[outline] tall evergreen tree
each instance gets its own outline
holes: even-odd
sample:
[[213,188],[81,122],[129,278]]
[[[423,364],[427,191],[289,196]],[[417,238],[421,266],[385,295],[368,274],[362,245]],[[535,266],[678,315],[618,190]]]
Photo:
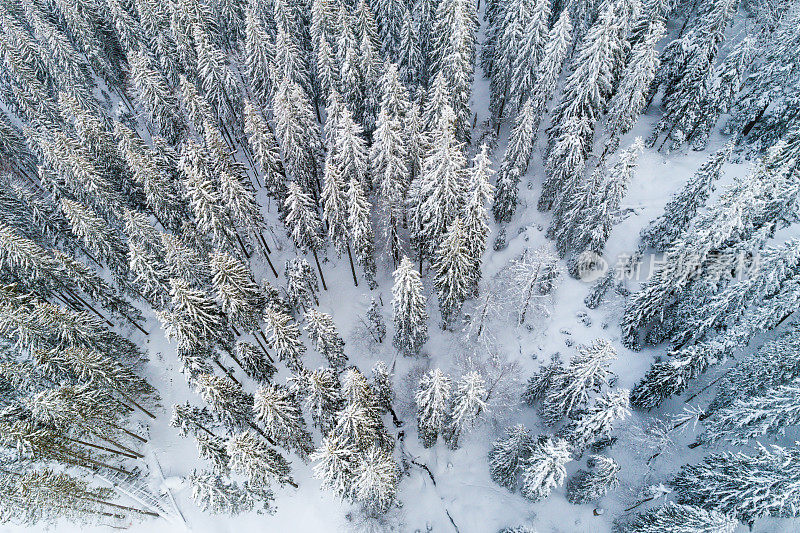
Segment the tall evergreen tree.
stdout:
[[404,256],[394,273],[393,298],[392,302],[395,333],[393,341],[394,346],[406,356],[416,355],[428,338],[426,302],[419,274],[414,268],[410,260]]

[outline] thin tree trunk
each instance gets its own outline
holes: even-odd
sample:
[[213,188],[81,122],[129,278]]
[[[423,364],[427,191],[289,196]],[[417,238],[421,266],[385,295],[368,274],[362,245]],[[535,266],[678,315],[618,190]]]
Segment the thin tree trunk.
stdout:
[[107,447],[92,443],[78,439],[74,439],[70,437],[63,436],[64,439],[79,444],[89,447],[105,451],[133,459],[139,458],[135,455],[124,452],[119,450],[115,450]]
[[728,372],[727,371],[710,382],[705,386],[694,394],[685,400],[685,404],[689,402],[702,393],[719,381],[726,376]]
[[112,385],[112,387],[128,401],[144,413],[148,415],[150,418],[154,419],[158,418],[156,416],[142,406],[123,391],[116,387]]
[[260,331],[256,333],[255,332],[254,337],[258,344],[261,349],[270,362],[274,363],[274,360],[270,355],[267,349],[262,345],[261,341],[258,336],[259,333],[264,338],[264,342],[268,345],[269,344],[267,340],[261,332]]
[[355,286],[358,287],[358,283],[355,269],[350,247],[349,242],[346,242],[346,246],[349,262],[351,267],[351,271],[354,283]]
[[238,385],[241,386],[241,384],[235,377],[230,370],[220,363],[216,358],[211,358],[214,362],[227,376],[230,379]]
[[313,256],[317,265],[321,281],[322,281],[323,289],[327,291],[327,288],[326,284],[321,268],[316,249],[314,249],[313,251],[312,249]]
[[93,498],[89,497],[80,497],[80,499],[84,499],[88,501],[91,501],[117,508],[155,517],[161,517],[158,513],[153,512],[136,508],[113,503],[103,500]]
[[243,253],[248,260],[250,256],[247,251],[243,241],[237,231],[234,231],[234,233]]
[[113,439],[97,434],[96,435],[97,437],[119,448],[120,449],[125,451],[134,455],[138,458],[144,458],[144,455],[132,449],[125,446]]

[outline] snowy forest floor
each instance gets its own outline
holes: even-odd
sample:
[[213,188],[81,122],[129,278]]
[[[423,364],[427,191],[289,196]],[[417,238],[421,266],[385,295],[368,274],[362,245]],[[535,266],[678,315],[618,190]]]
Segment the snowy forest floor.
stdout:
[[[440,443],[425,450],[417,438],[413,405],[413,378],[423,369],[438,367],[457,378],[470,357],[485,365],[487,354],[468,343],[458,325],[445,332],[438,327],[439,315],[427,265],[424,278],[428,300],[430,338],[418,359],[400,357],[391,344],[391,330],[382,344],[367,341],[361,323],[373,296],[380,302],[386,324],[391,324],[391,266],[378,248],[378,287],[371,292],[359,274],[359,287],[353,285],[347,256],[338,257],[330,247],[321,263],[329,290],[321,291],[319,310],[330,313],[345,341],[348,359],[365,373],[381,359],[394,369],[395,408],[404,425],[398,429],[385,417],[390,433],[403,436],[395,451],[430,469],[429,473],[414,463],[399,485],[399,506],[388,511],[385,530],[472,533],[494,533],[504,527],[526,525],[540,532],[606,532],[625,509],[636,504],[642,487],[662,482],[682,464],[699,461],[709,447],[687,448],[696,436],[691,424],[676,436],[674,446],[648,465],[631,438],[631,431],[649,417],[666,419],[688,407],[706,404],[713,388],[685,404],[685,400],[719,375],[725,366],[713,369],[684,394],[671,399],[655,412],[635,412],[614,430],[619,440],[608,452],[621,466],[621,486],[599,501],[580,506],[567,503],[562,486],[536,504],[495,484],[489,476],[486,456],[493,442],[511,425],[521,422],[535,434],[552,432],[539,421],[535,410],[516,401],[514,405],[497,404],[455,452]],[[168,343],[154,315],[145,309],[147,337],[136,331],[124,332],[148,351],[149,361],[143,370],[148,380],[160,391],[162,404],[156,420],[141,420],[150,442],[143,447],[152,490],[162,493],[173,520],[158,519],[129,523],[131,533],[156,533],[186,530],[200,532],[329,532],[349,530],[351,508],[320,488],[309,466],[291,454],[293,475],[299,487],[278,489],[273,515],[212,516],[199,511],[184,478],[201,465],[193,438],[181,438],[169,424],[173,404],[200,401],[182,376],[174,345]],[[569,277],[561,260],[561,282],[552,297],[549,315],[534,318],[534,328],[515,327],[513,317],[495,331],[498,356],[508,370],[503,386],[518,399],[526,379],[557,351],[567,361],[578,345],[600,338],[611,340],[619,356],[612,366],[620,387],[632,388],[656,356],[664,355],[663,347],[634,352],[621,346],[619,326],[623,297],[611,291],[598,309],[590,310],[582,303],[592,284]],[[661,212],[664,205],[711,153],[728,141],[716,134],[702,153],[688,150],[666,154],[646,148],[622,206],[627,216],[615,227],[604,256],[612,269],[619,258],[637,251],[639,230]],[[520,205],[507,228],[507,248],[497,251],[490,248],[500,228],[493,224],[484,264],[484,278],[490,278],[525,250],[554,247],[544,234],[551,217],[535,210],[543,179],[542,156],[545,135],[540,135],[536,152],[520,188]],[[273,229],[268,241],[273,250],[271,258],[281,276],[276,280],[256,253],[252,259],[256,279],[266,278],[280,287],[283,283],[282,265],[297,253],[262,190],[260,196]],[[476,141],[488,113],[488,83],[477,70],[471,104],[478,117],[472,139]],[[636,136],[647,136],[661,112],[654,103],[620,144],[626,148]],[[761,520],[756,523],[753,532],[796,532],[800,525],[790,520]],[[747,174],[752,162],[743,160],[727,164],[719,192],[732,178]],[[53,528],[60,533],[108,531],[109,527],[78,526],[62,522]],[[509,131],[505,124],[491,158],[497,169]],[[309,351],[305,364],[312,369],[323,364],[321,355]],[[569,475],[585,465],[586,456],[567,465]],[[645,256],[641,279],[647,276],[649,256]],[[273,379],[281,383],[288,375],[285,369]],[[0,532],[18,529],[0,525]],[[784,437],[792,442],[797,434]]]

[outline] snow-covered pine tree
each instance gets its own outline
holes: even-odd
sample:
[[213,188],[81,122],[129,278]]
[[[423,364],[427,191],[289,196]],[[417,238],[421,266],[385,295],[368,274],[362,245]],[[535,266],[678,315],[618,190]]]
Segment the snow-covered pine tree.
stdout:
[[387,250],[391,251],[393,260],[396,265],[399,260],[401,247],[398,226],[404,218],[405,198],[410,180],[409,158],[407,136],[404,129],[403,120],[410,106],[407,93],[399,80],[396,64],[388,64],[382,80],[383,97],[370,152],[371,172],[378,194],[379,204],[385,213],[382,222]]
[[227,481],[220,475],[207,472],[195,472],[189,476],[189,481],[192,488],[192,497],[196,504],[204,511],[216,514],[235,515],[251,511],[254,507],[255,503],[250,492],[244,489],[234,482]]
[[727,28],[736,12],[738,3],[731,0],[718,0],[705,7],[699,15],[695,26],[683,35],[670,42],[662,53],[663,63],[662,72],[655,83],[664,87],[662,102],[665,112],[646,143],[653,147],[661,134],[666,132],[666,136],[659,149],[670,139],[669,150],[675,149],[688,141],[694,142],[697,135],[704,136],[707,131],[703,124],[707,119],[708,106],[712,104],[717,92],[714,76],[714,65]]
[[287,303],[297,311],[301,309],[305,311],[313,305],[318,305],[319,303],[317,296],[319,289],[316,276],[307,260],[296,257],[286,262],[284,273],[287,280],[286,289],[286,293]]
[[244,109],[245,132],[248,136],[249,145],[255,159],[261,168],[263,181],[268,193],[275,201],[279,211],[283,208],[286,197],[286,174],[277,141],[266,120],[248,99]]
[[587,404],[590,392],[599,392],[609,379],[610,372],[608,368],[609,363],[616,358],[616,353],[610,342],[604,339],[597,339],[592,344],[579,347],[578,354],[573,357],[569,364],[551,387],[540,405],[540,415],[546,424],[551,425],[566,417],[572,417]]
[[685,465],[670,482],[678,497],[678,503],[694,505],[699,503],[706,510],[719,512],[736,518],[750,525],[759,517],[797,517],[800,495],[797,480],[800,475],[797,449],[774,446],[769,449],[759,446],[755,454],[750,455],[740,452],[725,452],[708,455],[698,465]]
[[428,372],[421,378],[418,389],[415,393],[415,400],[417,407],[417,426],[419,437],[424,447],[429,448],[435,445],[438,437],[445,430],[450,407],[451,389],[451,379],[437,368]]
[[[526,29],[533,18],[537,5],[537,0],[513,0],[499,8],[496,24],[497,32],[491,43],[491,58],[485,50],[491,91],[490,106],[493,116],[498,125],[503,116],[509,89],[512,83],[517,55],[521,49]],[[547,3],[549,11],[549,0],[538,0]],[[514,104],[518,100],[518,96],[512,99]]]
[[268,489],[272,481],[276,481],[281,485],[297,486],[291,476],[289,463],[286,459],[260,439],[252,431],[245,431],[234,435],[228,439],[226,446],[230,461],[231,470],[247,477],[250,488],[259,492],[264,489]]
[[254,98],[263,109],[270,105],[274,81],[271,76],[271,69],[275,55],[274,44],[256,11],[255,6],[250,5],[246,8],[244,34],[244,70],[246,74],[249,88]]
[[355,499],[363,504],[372,512],[382,513],[387,511],[394,502],[400,474],[399,468],[390,451],[384,449],[378,446],[374,445],[358,456],[353,474],[354,478],[352,490]]
[[706,283],[716,284],[724,281],[725,269],[710,268],[720,264],[720,258],[730,253],[732,258],[745,249],[752,253],[760,249],[775,229],[784,226],[789,207],[798,193],[791,180],[787,181],[787,168],[781,161],[793,160],[796,147],[792,143],[780,142],[745,180],[738,180],[727,189],[712,208],[698,214],[691,232],[685,232],[668,250],[670,260],[652,273],[641,289],[630,298],[621,322],[624,344],[637,348],[639,341],[639,329],[648,324],[650,331],[669,331],[675,326],[674,321],[684,315],[680,313],[666,313],[664,309],[679,301],[687,309],[705,309],[703,305],[685,306],[694,291]]
[[392,344],[406,356],[413,356],[419,353],[422,345],[428,340],[426,302],[419,273],[408,258],[404,256],[393,275],[394,281],[392,292],[393,319],[395,332]]
[[486,401],[488,396],[485,379],[476,371],[471,371],[462,376],[456,384],[451,397],[450,412],[447,423],[443,431],[443,435],[449,448],[458,449],[460,439],[466,430],[471,429],[486,408]]
[[629,391],[625,389],[616,389],[596,398],[593,404],[581,414],[579,418],[570,421],[558,434],[564,438],[572,445],[577,452],[581,452],[594,442],[609,436],[615,423],[624,419],[630,414],[629,403]]
[[252,410],[253,400],[251,395],[247,393],[238,385],[229,379],[211,374],[201,374],[194,381],[195,389],[209,405],[220,422],[231,431],[243,429],[250,423],[253,415]]
[[733,143],[728,143],[724,148],[712,154],[680,191],[667,203],[664,209],[664,213],[642,230],[641,239],[647,245],[659,251],[664,251],[687,229],[700,208],[704,205],[720,177],[723,165],[728,159],[734,147]]
[[621,468],[612,458],[599,455],[591,455],[587,462],[590,471],[580,470],[573,475],[566,483],[566,497],[569,502],[575,504],[584,504],[601,498],[609,491],[614,489],[620,484],[617,475]]
[[543,59],[545,52],[545,46],[549,36],[550,10],[550,0],[537,0],[535,5],[522,31],[521,38],[518,43],[519,47],[509,51],[514,55],[512,60],[509,90],[509,97],[516,108],[520,109],[533,91],[535,87],[539,64]]
[[551,141],[562,137],[565,126],[570,119],[585,120],[585,130],[580,133],[585,150],[591,147],[595,124],[599,118],[613,90],[614,81],[625,58],[627,44],[622,37],[620,26],[622,22],[616,13],[613,4],[609,3],[604,5],[596,21],[591,27],[578,48],[571,72],[565,83],[560,102],[555,108],[553,114],[553,124],[559,126],[552,129]]
[[343,180],[340,170],[333,160],[332,151],[329,151],[326,157],[324,172],[324,183],[321,196],[323,211],[323,217],[326,223],[328,233],[338,253],[349,250],[348,226],[347,221],[348,216],[347,205],[347,182]]
[[344,352],[344,347],[345,343],[339,334],[335,326],[331,315],[313,309],[309,309],[304,316],[306,323],[305,328],[316,350],[321,353],[325,357],[329,364],[335,371],[340,372],[345,368],[347,362],[347,358]]
[[198,228],[205,238],[216,248],[228,251],[233,250],[235,237],[232,224],[223,204],[219,186],[219,181],[214,174],[214,165],[208,152],[191,139],[184,146],[179,169],[182,171],[186,196],[192,209]]
[[369,332],[378,343],[382,343],[382,342],[386,335],[386,325],[376,299],[372,296],[369,308],[366,314],[366,318]]
[[297,183],[293,181],[288,184],[287,196],[285,202],[285,208],[284,223],[296,247],[303,253],[311,252],[315,259],[323,286],[327,290],[317,255],[317,251],[322,245],[320,234],[320,221],[311,197],[303,191]]
[[225,53],[215,45],[209,34],[196,24],[193,29],[193,37],[197,58],[197,69],[199,82],[205,97],[213,107],[220,120],[237,124],[241,124],[241,95],[237,80],[228,63]]
[[619,533],[682,533],[686,531],[701,531],[709,533],[732,533],[738,528],[739,524],[737,520],[717,511],[707,510],[695,505],[682,505],[670,502],[662,506],[652,509],[639,514],[629,521],[615,523],[615,531]]
[[496,222],[509,222],[516,208],[518,196],[518,185],[527,168],[534,147],[536,119],[532,102],[529,98],[520,109],[510,136],[508,145],[502,161],[497,181],[497,189],[494,201],[493,211]]
[[740,398],[728,405],[715,410],[703,423],[706,430],[703,440],[714,441],[724,440],[740,444],[765,436],[782,435],[787,429],[800,424],[800,380],[796,379],[788,383],[767,389],[763,392],[747,398]]
[[289,378],[293,392],[303,398],[305,407],[310,411],[314,425],[318,427],[322,433],[327,435],[335,425],[335,415],[340,409],[342,405],[341,387],[336,372],[329,368],[321,368],[311,371],[306,370]]
[[381,44],[381,51],[383,56],[394,62],[398,61],[401,48],[401,41],[402,27],[405,8],[404,4],[399,0],[378,0],[370,3],[373,5],[374,16],[377,22],[379,40]]
[[769,389],[791,382],[800,376],[800,330],[794,322],[779,336],[765,344],[752,354],[739,359],[734,367],[727,371],[718,383],[715,397],[706,409],[706,413],[713,417],[716,410],[725,408],[737,401],[761,395]]
[[371,206],[363,189],[362,182],[351,176],[347,190],[347,200],[349,239],[352,241],[356,260],[362,268],[366,280],[371,290],[378,286],[375,280],[376,268],[374,256],[374,237],[370,218]]
[[436,140],[423,163],[422,175],[412,182],[409,198],[410,209],[409,215],[412,239],[419,253],[421,258],[430,258],[440,243],[447,230],[462,211],[462,207],[464,199],[465,161],[462,144],[457,141],[455,135],[455,115],[449,105],[445,104],[433,135]]
[[182,279],[196,286],[208,286],[211,282],[211,274],[209,266],[202,256],[199,250],[187,239],[178,237],[168,233],[161,233],[163,248],[165,252],[164,257],[168,274],[170,278]]
[[150,59],[143,53],[139,51],[131,51],[128,56],[128,63],[131,69],[131,78],[133,82],[138,100],[146,112],[146,119],[157,131],[161,135],[173,143],[179,140],[185,128],[185,124],[181,115],[177,99],[167,80],[158,68],[154,67]]
[[235,356],[237,362],[248,376],[260,383],[269,383],[277,370],[268,354],[262,347],[260,350],[251,344],[243,341],[237,341],[235,348]]
[[147,206],[165,228],[176,230],[187,215],[187,209],[180,190],[180,184],[175,178],[175,171],[165,172],[162,168],[155,153],[133,130],[119,122],[114,124],[114,134],[118,141],[118,148],[132,173],[134,181],[140,185],[144,192]]
[[264,312],[264,319],[267,325],[270,335],[269,339],[272,346],[280,359],[294,372],[298,373],[304,368],[301,359],[305,352],[305,347],[300,338],[300,328],[295,324],[290,316],[276,309],[267,307]]
[[118,281],[124,287],[127,281],[129,272],[126,246],[117,231],[113,228],[91,208],[63,197],[59,203],[63,213],[69,222],[73,234],[83,241],[84,245],[111,269]]
[[212,273],[212,281],[218,303],[234,324],[238,325],[250,332],[258,329],[260,316],[266,304],[265,299],[260,288],[253,279],[249,268],[240,260],[226,252],[214,251],[210,257],[210,265]]
[[527,382],[521,399],[527,405],[533,407],[539,401],[543,399],[550,389],[561,381],[564,370],[563,364],[559,357],[553,357],[550,363],[541,365],[534,375],[529,378]]
[[444,73],[450,92],[450,103],[455,114],[455,127],[456,137],[460,142],[469,143],[471,126],[472,113],[469,106],[474,72],[476,38],[475,34],[478,24],[476,4],[471,0],[446,0],[438,3],[434,23],[434,68],[440,73]]
[[530,455],[535,444],[534,438],[521,423],[506,429],[506,437],[495,441],[488,455],[489,471],[492,480],[512,491],[516,488],[517,478],[523,463]]
[[469,179],[467,185],[467,199],[465,207],[464,222],[465,239],[471,266],[471,273],[472,295],[477,295],[478,287],[482,274],[482,265],[483,255],[486,250],[489,231],[488,220],[488,206],[492,201],[494,188],[490,185],[489,180],[494,171],[491,167],[491,162],[488,157],[488,147],[485,143],[474,157],[472,166],[469,172]]
[[660,62],[656,46],[665,32],[664,24],[658,23],[648,29],[645,39],[635,45],[631,53],[631,57],[621,75],[621,80],[615,93],[609,102],[605,128],[612,139],[604,152],[612,152],[619,141],[619,137],[630,130],[638,117],[645,109],[648,101],[647,99],[651,84],[659,67]]
[[521,462],[520,468],[521,472],[521,494],[526,498],[534,502],[538,501],[549,496],[553,488],[560,486],[564,481],[566,477],[565,465],[572,460],[569,444],[565,440],[548,436],[541,436],[533,445],[529,456]]
[[255,420],[263,425],[268,436],[281,445],[296,452],[305,461],[314,450],[311,434],[307,431],[298,400],[294,394],[286,387],[274,384],[259,388],[254,395],[254,406]]
[[409,88],[416,95],[419,89],[418,88],[423,81],[422,78],[422,53],[420,47],[420,38],[417,24],[409,8],[406,8],[403,13],[403,17],[401,29],[401,40],[397,60],[399,67],[400,78],[405,86]]
[[559,135],[556,139],[546,161],[545,168],[547,177],[542,187],[542,191],[537,206],[540,211],[550,210],[554,205],[559,206],[573,196],[579,185],[585,168],[588,155],[584,138],[592,132],[587,117],[571,117],[561,126]]
[[331,163],[335,165],[344,183],[349,183],[350,179],[355,179],[364,186],[370,189],[372,188],[372,179],[369,173],[369,151],[367,143],[364,138],[364,130],[354,119],[352,113],[345,104],[338,111],[335,123],[335,129],[331,132],[333,136],[329,141],[331,148],[329,155]]
[[179,338],[179,344],[186,346],[197,346],[210,345],[216,343],[227,343],[230,334],[227,330],[227,317],[212,299],[202,290],[192,287],[186,280],[171,278],[170,282],[170,296],[172,304],[172,311],[187,327],[185,331],[188,337],[183,343]]
[[574,207],[562,217],[556,234],[558,239],[557,247],[559,251],[570,249],[577,251],[571,270],[579,273],[586,265],[582,264],[590,251],[589,257],[601,255],[609,238],[617,215],[628,186],[637,167],[637,160],[643,148],[642,138],[636,138],[631,146],[620,153],[618,160],[610,170],[596,191],[593,185],[580,189],[586,196],[579,200],[575,200]]
[[309,97],[299,84],[284,81],[279,86],[273,99],[273,111],[275,119],[276,134],[284,156],[284,162],[293,180],[302,185],[304,190],[316,198],[319,190],[319,177],[321,156],[323,148],[320,132]]
[[435,272],[434,284],[436,288],[442,320],[443,329],[445,329],[452,319],[459,314],[463,303],[472,293],[472,287],[473,266],[467,245],[463,221],[459,216],[453,222],[438,248],[436,254],[433,267]]

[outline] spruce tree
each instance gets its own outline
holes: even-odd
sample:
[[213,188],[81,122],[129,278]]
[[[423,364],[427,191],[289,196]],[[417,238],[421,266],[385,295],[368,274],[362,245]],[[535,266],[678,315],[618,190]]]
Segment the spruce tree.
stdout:
[[261,168],[264,184],[271,198],[275,199],[279,212],[283,207],[287,194],[286,179],[286,174],[277,141],[267,122],[251,102],[247,101],[244,110],[245,132],[248,136],[249,145],[255,159]]
[[305,328],[316,350],[322,354],[326,359],[331,367],[339,373],[343,370],[347,362],[347,358],[344,352],[344,342],[336,329],[331,315],[311,309],[304,314],[306,324]]
[[413,356],[419,353],[422,346],[428,339],[427,324],[426,300],[422,292],[423,289],[419,274],[407,257],[403,257],[398,268],[393,275],[394,279],[392,307],[395,332],[393,342],[394,346],[405,356]]
[[716,181],[720,178],[722,166],[730,156],[734,145],[730,142],[722,149],[716,152],[699,168],[695,174],[686,184],[665,206],[664,213],[642,230],[641,235],[642,241],[647,245],[659,251],[663,251],[677,239],[683,231],[687,230],[692,220],[714,190]]
[[592,455],[587,462],[590,471],[580,470],[573,475],[566,483],[566,497],[569,502],[575,504],[584,504],[599,499],[619,485],[619,481],[617,475],[621,467],[611,458],[598,455]]
[[299,327],[292,321],[292,317],[280,311],[267,307],[264,312],[264,319],[267,325],[270,335],[269,339],[272,346],[280,359],[294,372],[299,372],[304,368],[301,359],[305,352],[305,347],[300,339],[300,332]]
[[370,289],[377,287],[375,279],[376,267],[374,256],[374,237],[370,218],[371,206],[364,192],[362,183],[352,176],[347,188],[347,202],[349,237],[352,242],[357,262],[361,266]]
[[282,485],[286,484],[297,487],[291,476],[289,463],[277,452],[257,437],[253,432],[245,431],[232,436],[226,443],[227,452],[230,457],[230,466],[231,470],[247,477],[249,485],[255,490],[267,489],[273,480]]
[[493,209],[494,217],[497,222],[509,222],[517,206],[518,185],[527,168],[532,153],[535,134],[535,119],[534,110],[531,100],[527,100],[518,115],[510,136],[508,146],[505,152],[498,176],[497,187]]
[[464,225],[461,218],[456,218],[441,243],[434,259],[434,269],[435,273],[434,284],[436,288],[444,329],[451,319],[460,312],[463,303],[472,293],[473,264],[471,264],[469,251],[466,240]]
[[438,437],[445,429],[450,405],[451,391],[451,379],[437,368],[423,375],[415,395],[415,400],[417,408],[417,427],[420,440],[425,448],[429,448],[435,445]]
[[717,511],[703,509],[702,507],[688,504],[683,505],[670,502],[663,506],[652,509],[639,514],[629,521],[614,524],[615,530],[619,533],[682,533],[686,531],[702,531],[710,533],[732,533],[738,528],[739,524],[737,520]]
[[708,455],[698,465],[685,465],[670,482],[678,497],[678,503],[689,504],[699,503],[706,510],[719,512],[736,518],[750,525],[759,517],[797,517],[797,503],[800,493],[797,487],[798,472],[797,449],[772,446],[770,450],[759,445],[755,453],[751,456],[741,452],[725,452]]
[[452,394],[449,419],[444,432],[445,440],[449,448],[456,450],[459,446],[459,441],[464,432],[472,428],[480,415],[484,412],[488,396],[485,379],[476,371],[470,371],[459,379]]
[[629,405],[629,391],[625,389],[618,389],[607,393],[595,399],[593,404],[575,420],[571,421],[559,432],[579,453],[595,442],[609,436],[615,423],[625,418],[630,414]]
[[464,199],[465,161],[462,145],[455,138],[455,117],[450,107],[446,104],[434,134],[436,142],[424,161],[422,175],[412,183],[409,201],[410,205],[409,220],[413,240],[421,257],[430,257],[442,241],[444,235],[455,219],[461,213]]
[[615,93],[609,102],[609,106],[605,128],[612,138],[612,146],[619,141],[614,140],[631,129],[639,115],[645,110],[650,86],[655,76],[660,64],[656,45],[663,35],[664,31],[664,24],[657,24],[650,28],[644,40],[633,47],[630,60],[621,74],[621,80]]
[[526,498],[534,502],[538,501],[549,496],[553,488],[560,486],[566,478],[565,464],[572,460],[568,444],[565,440],[548,436],[541,436],[533,445],[529,456],[521,462],[521,494]]
[[179,139],[185,126],[178,107],[178,101],[168,81],[159,70],[153,66],[149,58],[141,52],[133,51],[128,55],[128,63],[131,68],[131,75],[138,99],[147,113],[147,120],[160,134],[173,143]]
[[225,427],[232,431],[242,429],[249,424],[253,416],[252,411],[253,400],[251,395],[243,391],[241,387],[229,379],[211,374],[204,374],[198,376],[194,381],[195,388],[200,395],[209,405],[216,416]]
[[260,289],[253,279],[249,269],[243,262],[226,252],[215,251],[211,253],[210,264],[212,275],[212,281],[218,303],[234,324],[239,325],[247,331],[254,331],[258,329],[259,319],[265,305],[265,299]]
[[285,387],[275,384],[260,388],[254,395],[254,411],[256,421],[263,425],[268,436],[281,445],[296,452],[302,459],[306,460],[314,450],[311,434],[307,431],[300,407],[296,397]]
[[272,377],[277,371],[269,355],[262,349],[257,348],[252,344],[241,340],[236,342],[235,349],[235,355],[237,360],[246,374],[259,383],[265,384],[271,382]]
[[245,16],[244,37],[244,64],[248,82],[254,98],[261,107],[265,107],[270,103],[274,81],[271,76],[271,67],[275,57],[274,43],[270,38],[264,25],[253,6],[248,6]]
[[495,441],[488,455],[489,471],[492,480],[506,488],[513,491],[517,483],[517,477],[525,460],[529,457],[535,444],[533,437],[521,423],[506,429],[506,437]]
[[479,282],[482,275],[482,263],[483,255],[486,250],[489,231],[488,220],[488,205],[491,201],[493,196],[493,189],[488,180],[494,172],[487,154],[489,148],[485,143],[475,155],[469,174],[469,180],[467,186],[467,199],[465,207],[464,223],[465,239],[471,265],[471,283],[473,288],[472,295],[477,295]]

